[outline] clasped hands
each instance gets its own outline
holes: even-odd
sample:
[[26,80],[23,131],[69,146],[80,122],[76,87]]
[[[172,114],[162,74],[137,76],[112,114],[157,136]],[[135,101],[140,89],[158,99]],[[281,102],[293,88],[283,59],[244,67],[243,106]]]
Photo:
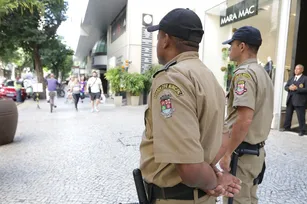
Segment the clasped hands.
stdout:
[[[241,180],[238,178],[234,176],[229,173],[224,171],[225,172],[216,171],[217,181],[217,185],[215,189],[206,191],[206,192],[208,195],[217,197],[220,196],[232,197],[236,194],[238,194],[241,189]],[[225,163],[228,163],[228,166],[227,171],[229,168],[229,164],[227,160]],[[223,158],[223,159],[228,160],[227,158]],[[227,168],[225,168],[221,167],[225,170]],[[223,166],[225,167],[227,165]]]
[[295,85],[293,84],[289,86],[289,90],[294,91],[295,91],[299,88]]

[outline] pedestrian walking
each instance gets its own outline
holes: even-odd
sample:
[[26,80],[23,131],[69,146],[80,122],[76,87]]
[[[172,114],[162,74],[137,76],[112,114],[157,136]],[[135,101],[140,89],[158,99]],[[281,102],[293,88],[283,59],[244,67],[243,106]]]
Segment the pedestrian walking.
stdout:
[[93,71],[92,73],[92,77],[90,77],[87,83],[86,89],[87,87],[87,92],[90,94],[91,102],[92,107],[91,112],[95,112],[93,111],[99,112],[100,97],[103,95],[103,91],[101,79],[98,76],[96,71]]
[[75,77],[73,82],[70,83],[70,87],[69,88],[71,91],[74,102],[76,112],[77,110],[78,112],[78,104],[80,97],[81,86],[79,82],[78,78]]
[[81,90],[80,91],[80,97],[82,104],[85,97],[86,85],[85,77],[83,76],[81,76],[80,81],[80,86]]
[[65,103],[73,103],[73,99],[71,87],[72,87],[72,82],[73,84],[75,80],[75,76],[71,76],[70,79],[70,81],[68,83],[67,95]]

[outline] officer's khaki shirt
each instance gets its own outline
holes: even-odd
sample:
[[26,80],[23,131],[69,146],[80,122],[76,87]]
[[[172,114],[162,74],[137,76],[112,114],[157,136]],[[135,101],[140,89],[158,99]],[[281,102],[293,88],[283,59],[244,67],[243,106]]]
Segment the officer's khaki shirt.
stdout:
[[140,167],[144,178],[147,182],[156,184],[161,187],[172,187],[182,181],[175,168],[175,164],[185,164],[206,162],[210,164],[214,159],[221,145],[225,106],[225,94],[213,74],[200,60],[197,52],[185,52],[176,57],[154,76],[152,87],[148,100],[148,107],[145,113],[145,129],[140,147],[141,157]]
[[251,108],[254,112],[254,116],[247,135],[244,141],[252,144],[256,144],[266,140],[269,134],[270,129],[273,116],[273,99],[274,95],[273,90],[273,85],[271,80],[263,67],[258,64],[256,59],[249,59],[241,64],[234,72],[234,76],[232,80],[230,89],[228,95],[227,115],[224,128],[224,132],[227,131],[231,131],[232,127],[236,120],[237,116],[237,107],[243,106]]

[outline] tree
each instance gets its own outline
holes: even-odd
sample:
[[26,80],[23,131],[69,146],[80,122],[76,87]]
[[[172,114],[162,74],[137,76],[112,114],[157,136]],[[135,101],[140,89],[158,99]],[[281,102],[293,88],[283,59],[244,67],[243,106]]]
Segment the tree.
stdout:
[[63,74],[62,76],[66,75],[70,71],[73,64],[73,62],[72,57],[74,53],[72,49],[68,48],[65,44],[62,43],[62,39],[60,38],[56,38],[52,40],[51,40],[40,50],[40,54],[42,58],[42,60],[43,66],[47,67],[57,76],[59,76],[59,71]]
[[31,53],[34,60],[34,65],[37,77],[39,82],[44,83],[42,64],[40,52],[40,49],[48,45],[50,41],[54,40],[56,36],[56,32],[61,23],[67,19],[65,15],[67,8],[67,3],[63,0],[40,0],[38,1],[44,5],[44,13],[40,12],[40,8],[33,4],[33,12],[30,8],[25,8],[20,5],[15,9],[7,13],[1,18],[0,25],[0,56],[4,56],[6,52],[13,50],[17,50],[21,46],[26,52]]
[[0,17],[4,15],[9,13],[10,12],[15,10],[16,9],[21,8],[23,12],[23,10],[28,9],[33,12],[34,7],[35,7],[43,11],[43,2],[42,2],[38,0],[0,0]]

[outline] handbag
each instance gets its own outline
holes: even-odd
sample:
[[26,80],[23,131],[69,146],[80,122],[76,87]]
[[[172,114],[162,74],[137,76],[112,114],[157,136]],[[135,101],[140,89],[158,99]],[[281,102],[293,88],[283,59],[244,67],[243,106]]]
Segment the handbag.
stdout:
[[100,98],[101,102],[101,103],[105,103],[106,102],[106,98],[104,94],[102,94]]
[[83,99],[85,98],[85,96],[83,92],[80,92],[80,98]]

